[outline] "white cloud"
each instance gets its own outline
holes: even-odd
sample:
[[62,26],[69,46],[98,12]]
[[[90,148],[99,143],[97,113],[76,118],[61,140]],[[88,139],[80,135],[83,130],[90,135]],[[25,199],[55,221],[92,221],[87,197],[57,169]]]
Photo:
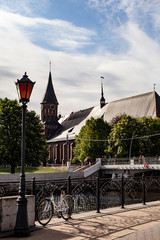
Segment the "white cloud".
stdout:
[[160,1],[158,0],[117,0],[119,1],[111,0],[106,0],[108,1],[102,0],[88,0],[88,5],[92,8],[96,9],[100,14],[100,16],[104,17],[105,16],[109,21],[110,19],[109,24],[116,25],[123,23],[123,21],[127,22],[127,20],[134,22],[144,27],[145,27],[149,24],[148,23],[152,24],[152,27],[158,29],[160,25],[160,18],[159,14],[160,10]]
[[[89,46],[94,43],[93,39],[97,33],[85,28],[80,28],[70,22],[56,19],[50,20],[42,18],[35,18],[21,16],[20,14],[15,14],[8,12],[0,11],[0,44],[1,48],[0,61],[0,95],[2,98],[7,97],[11,99],[17,98],[17,94],[14,82],[17,78],[21,78],[25,71],[27,71],[29,78],[36,82],[31,98],[31,102],[28,104],[29,108],[40,112],[40,103],[44,94],[48,79],[49,67],[49,62],[52,61],[52,74],[53,82],[59,103],[59,107],[61,114],[65,114],[77,110],[93,106],[99,104],[100,92],[100,76],[104,75],[104,90],[106,101],[109,101],[153,90],[153,83],[157,83],[156,89],[160,92],[159,80],[160,72],[159,68],[160,56],[160,44],[150,37],[140,28],[139,24],[128,20],[117,27],[119,37],[127,42],[128,46],[123,53],[113,53],[106,50],[105,41],[103,46],[100,42],[97,46],[98,51],[91,54],[83,54],[78,52],[79,48],[87,45]],[[130,6],[130,13],[126,5],[129,1],[121,1],[121,9],[123,3],[129,17],[133,6]],[[54,47],[58,46],[61,51],[46,48],[47,43]],[[43,39],[44,46],[38,44],[38,38]],[[69,49],[69,51],[62,51],[65,49]],[[99,2],[97,1],[97,7]],[[111,1],[106,2],[111,3]]]
[[[160,71],[159,67],[160,57],[160,45],[155,41],[146,35],[143,31],[139,29],[138,25],[133,23],[129,22],[126,27],[121,29],[121,34],[129,44],[129,50],[125,53],[118,55],[109,54],[105,55],[103,63],[99,65],[99,71],[102,71],[112,78],[114,82],[113,86],[118,88],[119,92],[123,92],[127,91],[133,93],[139,93],[147,91],[153,91],[153,83],[157,83],[158,87]],[[112,83],[108,84],[113,88],[112,87]]]
[[[13,33],[17,35],[17,38],[23,31],[23,35],[31,41],[37,43],[41,41],[49,45],[54,48],[59,47],[59,49],[67,51],[73,51],[77,49],[77,48],[81,48],[87,45],[93,44],[91,38],[97,34],[90,30],[80,27],[78,27],[69,22],[61,20],[56,19],[54,20],[50,20],[42,18],[31,18],[22,16],[18,14],[9,13],[9,12],[0,11],[0,26],[2,30],[8,32],[8,34]],[[19,34],[16,32],[19,31]]]
[[37,11],[37,12],[40,11],[42,12],[47,10],[47,9],[50,5],[50,1],[48,0],[15,0],[0,0],[0,8],[6,11],[8,11],[14,13],[22,12],[24,16],[28,15],[32,15],[33,14]]
[[[67,82],[69,78],[73,81],[78,78],[75,70],[77,70],[80,66],[73,67],[79,57],[74,57],[74,55],[55,51],[47,50],[37,46],[32,42],[33,33],[26,31],[26,27],[31,27],[36,26],[40,24],[44,24],[49,27],[50,25],[52,29],[55,25],[55,30],[61,28],[61,32],[58,37],[59,38],[58,42],[66,47],[70,47],[70,51],[74,49],[78,46],[71,46],[71,41],[76,45],[86,44],[90,35],[94,33],[83,28],[79,28],[67,22],[58,20],[50,20],[38,18],[30,18],[21,16],[18,14],[9,13],[9,12],[0,11],[0,44],[1,48],[0,65],[0,78],[1,86],[0,93],[1,97],[7,97],[12,99],[17,98],[17,94],[15,90],[14,81],[16,81],[16,78],[21,78],[26,70],[30,78],[36,82],[35,88],[33,92],[33,97],[32,104],[36,107],[36,111],[38,111],[39,105],[44,93],[48,78],[49,62],[51,60],[53,64],[53,70],[55,65],[55,71],[53,74],[53,82],[56,76],[59,80],[63,76],[65,76],[66,86],[66,92],[70,93],[70,84],[67,88]],[[64,80],[61,85],[61,79],[57,85],[57,88],[64,89]],[[46,32],[46,36],[50,32],[48,28]],[[57,90],[57,94],[61,92]],[[65,109],[69,109],[69,106]]]

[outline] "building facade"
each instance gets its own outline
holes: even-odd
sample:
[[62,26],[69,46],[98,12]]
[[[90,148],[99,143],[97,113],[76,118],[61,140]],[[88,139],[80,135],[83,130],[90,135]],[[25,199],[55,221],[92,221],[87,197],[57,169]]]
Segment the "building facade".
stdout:
[[52,81],[51,72],[49,76],[47,88],[42,102],[41,118],[44,125],[45,131],[46,136],[48,140],[49,150],[49,163],[53,164],[60,164],[65,165],[73,159],[73,149],[75,145],[75,136],[78,135],[82,127],[85,125],[86,121],[92,117],[95,118],[103,117],[104,121],[111,122],[114,117],[120,116],[124,114],[129,115],[135,118],[148,117],[157,118],[155,117],[160,117],[160,96],[154,91],[130,97],[106,103],[105,102],[103,91],[103,87],[101,84],[101,92],[100,105],[86,109],[81,110],[76,112],[72,112],[67,118],[58,118],[58,103],[53,86]]

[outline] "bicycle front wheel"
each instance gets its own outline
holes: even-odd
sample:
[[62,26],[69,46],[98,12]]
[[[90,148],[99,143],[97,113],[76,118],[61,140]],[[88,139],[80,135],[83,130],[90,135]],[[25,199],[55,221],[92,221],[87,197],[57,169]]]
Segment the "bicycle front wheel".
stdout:
[[40,224],[44,226],[45,225],[50,222],[51,219],[53,214],[53,205],[51,200],[49,199],[45,199],[41,201],[38,207],[37,214],[37,219]]
[[63,219],[68,220],[71,216],[73,212],[74,208],[74,201],[72,197],[72,196],[67,195],[67,197],[66,195],[62,201],[62,207],[61,212]]

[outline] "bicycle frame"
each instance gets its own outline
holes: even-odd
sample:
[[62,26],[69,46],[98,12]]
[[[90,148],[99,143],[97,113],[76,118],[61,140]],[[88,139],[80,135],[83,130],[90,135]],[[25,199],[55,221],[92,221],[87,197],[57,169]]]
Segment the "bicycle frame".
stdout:
[[61,191],[60,200],[59,202],[58,200],[58,204],[56,204],[55,199],[53,193],[50,193],[50,197],[46,198],[43,199],[40,203],[37,210],[37,220],[38,220],[40,224],[45,225],[50,222],[50,221],[54,214],[55,215],[58,217],[62,217],[63,219],[68,220],[71,216],[73,212],[74,206],[74,201],[71,195],[65,195],[65,192]]
[[51,197],[50,198],[50,199],[53,205],[54,214],[58,215],[61,214],[62,210],[62,202],[64,198],[61,198],[59,202],[58,200],[58,204],[55,203],[55,199],[53,193]]

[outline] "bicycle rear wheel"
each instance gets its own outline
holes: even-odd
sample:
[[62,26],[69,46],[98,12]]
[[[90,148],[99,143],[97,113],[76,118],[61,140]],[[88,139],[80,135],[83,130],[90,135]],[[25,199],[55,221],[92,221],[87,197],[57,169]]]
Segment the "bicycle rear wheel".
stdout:
[[72,197],[73,196],[66,195],[62,201],[62,207],[61,212],[63,219],[68,220],[71,216],[73,212],[74,208],[74,201]]
[[53,205],[51,200],[49,199],[45,199],[41,201],[38,207],[37,212],[37,218],[38,222],[42,225],[45,225],[50,222],[51,219],[53,214]]

